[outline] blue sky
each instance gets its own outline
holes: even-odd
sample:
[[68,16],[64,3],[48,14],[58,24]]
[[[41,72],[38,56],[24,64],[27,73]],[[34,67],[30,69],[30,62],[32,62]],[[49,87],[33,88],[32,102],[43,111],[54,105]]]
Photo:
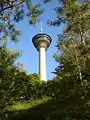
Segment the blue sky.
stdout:
[[[39,55],[38,52],[34,47],[32,43],[32,37],[37,34],[40,33],[40,23],[37,23],[37,24],[33,26],[29,24],[27,17],[26,19],[25,19],[21,22],[17,24],[17,29],[18,27],[21,31],[20,40],[20,42],[16,44],[15,43],[11,43],[10,41],[9,46],[9,47],[15,50],[18,50],[22,52],[22,56],[18,58],[16,62],[20,62],[24,64],[24,68],[26,69],[28,73],[32,74],[33,73],[38,73],[39,69],[38,66],[39,68],[39,57],[38,59]],[[57,48],[55,47],[57,39],[59,38],[57,36],[60,32],[61,34],[64,27],[64,25],[62,25],[59,27],[49,27],[46,23],[47,19],[55,19],[56,15],[55,11],[54,10],[55,7],[59,5],[55,0],[53,0],[52,3],[48,3],[48,4],[42,6],[42,9],[43,7],[45,11],[44,13],[41,17],[43,26],[43,29],[44,33],[49,34],[52,38],[52,42],[46,53],[46,61],[47,65],[46,63],[47,71],[47,79],[51,79],[55,76],[50,72],[53,72],[57,65],[57,64],[54,59],[53,56],[53,54],[57,52]],[[43,0],[37,0],[37,2],[41,2]]]

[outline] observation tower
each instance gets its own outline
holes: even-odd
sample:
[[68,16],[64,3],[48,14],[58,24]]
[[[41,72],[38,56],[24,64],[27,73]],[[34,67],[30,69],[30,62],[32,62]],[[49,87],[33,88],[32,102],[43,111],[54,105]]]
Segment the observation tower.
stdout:
[[43,31],[41,26],[41,32],[40,33],[35,35],[32,39],[32,41],[34,45],[34,47],[38,50],[39,54],[39,70],[40,80],[45,80],[46,81],[47,80],[46,75],[46,55],[45,54],[47,50],[50,45],[52,40],[50,36],[49,35],[42,32]]

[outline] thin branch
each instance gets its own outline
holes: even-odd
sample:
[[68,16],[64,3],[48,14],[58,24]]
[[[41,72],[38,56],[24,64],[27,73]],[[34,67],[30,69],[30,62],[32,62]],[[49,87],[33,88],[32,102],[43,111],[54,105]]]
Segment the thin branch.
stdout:
[[7,1],[4,1],[0,2],[0,4],[5,4],[6,3],[10,5],[12,5],[12,7],[15,7],[19,5],[20,4],[21,4],[27,0],[21,0],[21,1],[15,4],[11,4]]
[[27,0],[21,0],[21,1],[15,4],[12,4],[12,7],[15,7],[25,2]]
[[15,7],[25,2],[27,0],[21,0],[21,1],[15,4],[10,4],[9,3],[4,1],[2,2],[0,2],[0,4],[4,4],[7,3],[8,4],[10,5],[9,6],[1,10],[0,13],[7,9]]
[[5,8],[0,11],[0,14],[5,10],[13,7],[11,6],[9,6]]

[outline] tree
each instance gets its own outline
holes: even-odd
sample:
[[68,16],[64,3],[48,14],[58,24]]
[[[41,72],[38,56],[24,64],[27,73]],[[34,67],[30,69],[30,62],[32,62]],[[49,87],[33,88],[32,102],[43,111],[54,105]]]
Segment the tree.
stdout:
[[[89,72],[89,67],[88,67],[90,59],[89,58],[90,50],[89,52],[90,45],[89,41],[90,37],[89,33],[90,29],[90,9],[89,5],[90,5],[89,1],[85,1],[83,0],[82,2],[78,0],[70,0],[64,1],[60,0],[60,3],[62,3],[62,5],[56,9],[57,15],[57,20],[53,21],[50,22],[51,25],[59,25],[62,23],[66,24],[66,28],[64,30],[62,35],[59,35],[59,39],[57,43],[57,45],[59,53],[60,54],[56,55],[55,56],[56,61],[60,63],[60,64],[56,70],[56,74],[62,74],[62,72],[64,76],[74,76],[74,78],[79,78],[81,82],[82,80],[82,78],[86,78],[86,76],[89,77],[88,70]],[[75,77],[76,76],[78,77]]]
[[5,107],[10,103],[10,99],[11,95],[10,97],[11,92],[11,88],[13,85],[16,72],[16,70],[14,66],[14,62],[18,55],[19,57],[20,53],[16,52],[11,52],[11,50],[7,50],[5,47],[1,47],[0,50],[0,119],[1,119],[3,120],[5,116],[4,111]]
[[[11,105],[15,103],[15,102],[19,100],[20,102],[20,100],[22,101],[29,100],[37,98],[39,98],[40,94],[39,96],[40,93],[38,89],[41,89],[40,81],[39,80],[39,76],[36,74],[34,74],[31,78],[30,75],[27,75],[26,71],[23,70],[19,67],[21,66],[16,66],[14,63],[17,58],[20,54],[19,52],[13,52],[10,50],[4,47],[1,47],[0,50],[0,120],[5,120],[8,116],[7,117],[8,113],[6,111],[6,107],[9,105]],[[32,80],[37,80],[35,81]]]
[[0,0],[0,42],[2,39],[3,43],[7,38],[8,40],[8,37],[13,41],[17,42],[18,40],[18,36],[20,33],[20,32],[15,26],[15,22],[18,22],[22,20],[26,17],[30,18],[29,19],[30,24],[34,24],[38,21],[40,20],[39,17],[39,15],[43,13],[43,10],[41,9],[40,8],[41,5],[40,4],[36,4],[34,5],[31,0]]
[[[89,63],[90,65],[90,32],[90,7],[90,2],[88,1],[82,0],[84,1],[78,0],[60,0],[60,8],[59,6],[56,10],[57,14],[57,19],[54,21],[50,21],[49,25],[54,25],[58,26],[63,23],[64,25],[65,23],[65,29],[63,30],[63,34],[59,34],[59,38],[56,46],[59,52],[54,55],[55,59],[59,64],[54,73],[56,74],[56,79],[54,80],[59,80],[61,83],[60,87],[60,91],[58,92],[57,97],[61,99],[63,97],[62,103],[64,102],[65,109],[67,113],[66,118],[69,119],[77,119],[75,120],[83,119],[87,119],[88,117],[89,112],[88,105],[86,106],[84,105],[88,103],[90,95],[90,73],[89,75],[90,68]],[[68,109],[68,106],[65,106],[65,104],[70,104],[68,105],[72,107]],[[81,110],[82,111],[85,113],[83,116]],[[82,118],[79,117],[81,117],[82,115]]]

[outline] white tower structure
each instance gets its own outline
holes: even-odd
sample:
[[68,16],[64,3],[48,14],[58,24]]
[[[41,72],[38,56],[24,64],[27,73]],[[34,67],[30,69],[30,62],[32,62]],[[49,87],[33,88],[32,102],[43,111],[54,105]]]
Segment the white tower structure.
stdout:
[[41,33],[36,35],[32,38],[32,41],[35,47],[39,52],[39,70],[40,80],[45,80],[46,81],[47,80],[46,75],[46,57],[45,53],[48,47],[49,47],[52,40],[50,36],[48,34],[42,33],[43,29],[42,31],[42,26],[41,28]]

